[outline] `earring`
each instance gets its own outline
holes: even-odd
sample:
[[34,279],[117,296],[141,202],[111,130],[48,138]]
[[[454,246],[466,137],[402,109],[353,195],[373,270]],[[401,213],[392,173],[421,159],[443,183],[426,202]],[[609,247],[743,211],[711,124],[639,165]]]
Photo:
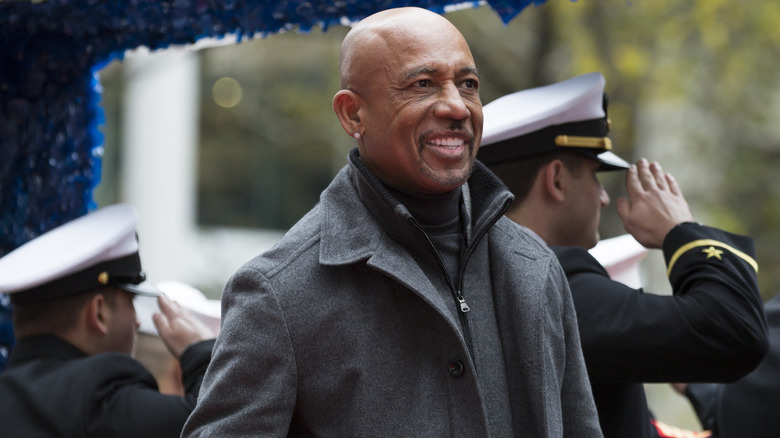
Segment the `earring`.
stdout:
[[356,133],[353,133],[353,137],[357,140],[359,140],[361,136],[362,135],[358,132],[354,132]]

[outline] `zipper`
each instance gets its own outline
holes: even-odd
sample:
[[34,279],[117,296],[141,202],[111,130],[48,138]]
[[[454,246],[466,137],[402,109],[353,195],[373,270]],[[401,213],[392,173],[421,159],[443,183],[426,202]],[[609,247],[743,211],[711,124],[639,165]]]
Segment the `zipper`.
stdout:
[[[486,226],[480,229],[478,233],[473,240],[474,245],[468,245],[467,241],[465,245],[466,251],[461,262],[458,280],[458,285],[456,289],[456,298],[459,302],[462,312],[468,312],[470,309],[466,303],[462,295],[462,283],[465,272],[466,265],[475,247],[477,242],[479,242],[484,235],[504,214],[508,208],[512,201],[510,200],[506,200],[500,210],[500,213],[496,215],[492,221]],[[429,246],[433,244],[429,242]]]
[[[445,276],[446,282],[451,292],[457,303],[461,325],[469,353],[473,356],[473,349],[471,335],[466,314],[471,310],[462,293],[462,285],[466,265],[470,256],[473,252],[475,245],[468,245],[468,242],[464,242],[466,251],[460,264],[459,276],[456,280],[458,285],[457,288],[447,274],[447,270],[441,257],[435,246],[426,232],[413,216],[409,216],[409,220],[412,224],[424,237],[429,248],[434,254],[442,272]],[[494,225],[506,211],[511,203],[511,199],[505,201],[503,206],[488,225],[482,228],[473,240],[474,243],[478,242],[484,235],[490,227]]]
[[[412,224],[424,237],[427,245],[433,253],[442,272],[445,276],[445,279],[451,293],[457,304],[458,308],[462,314],[467,313],[470,309],[463,296],[459,288],[455,287],[452,281],[447,274],[447,269],[438,251],[430,238],[423,228],[418,223],[415,218],[410,216],[409,220]],[[461,276],[463,272],[463,268],[461,268]]]
[[[429,248],[433,253],[441,270],[445,277],[446,282],[452,295],[456,302],[458,310],[458,314],[464,338],[468,352],[473,357],[473,344],[467,318],[467,314],[470,309],[460,289],[455,287],[452,281],[447,274],[447,269],[438,251],[428,235],[413,216],[408,219],[412,224],[424,237]],[[462,266],[460,272],[462,277],[464,270]],[[461,266],[466,265],[463,262]]]
[[456,290],[455,295],[456,300],[458,301],[461,312],[466,313],[470,311],[470,309],[465,300],[460,290]]

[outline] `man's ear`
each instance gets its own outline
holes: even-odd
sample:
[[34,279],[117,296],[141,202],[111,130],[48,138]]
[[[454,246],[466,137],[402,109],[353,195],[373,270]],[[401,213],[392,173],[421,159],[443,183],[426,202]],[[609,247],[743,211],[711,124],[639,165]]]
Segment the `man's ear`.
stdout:
[[356,133],[363,134],[363,129],[359,113],[360,107],[359,96],[351,90],[341,90],[333,97],[333,108],[343,128],[348,135],[352,136]]
[[104,295],[99,292],[90,299],[86,308],[86,315],[85,315],[87,326],[90,330],[104,334],[108,333],[109,327],[109,323],[111,316],[110,307]]
[[542,173],[544,186],[549,197],[558,202],[563,202],[566,197],[566,187],[568,172],[568,170],[562,161],[557,159],[555,159],[545,165],[541,173]]

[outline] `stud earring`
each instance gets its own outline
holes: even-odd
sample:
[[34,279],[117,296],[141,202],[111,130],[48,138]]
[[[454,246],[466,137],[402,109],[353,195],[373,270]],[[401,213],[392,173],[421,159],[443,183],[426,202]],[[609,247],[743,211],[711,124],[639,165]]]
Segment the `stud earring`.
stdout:
[[354,132],[356,133],[353,133],[353,137],[357,140],[359,140],[361,136],[362,135],[358,132]]

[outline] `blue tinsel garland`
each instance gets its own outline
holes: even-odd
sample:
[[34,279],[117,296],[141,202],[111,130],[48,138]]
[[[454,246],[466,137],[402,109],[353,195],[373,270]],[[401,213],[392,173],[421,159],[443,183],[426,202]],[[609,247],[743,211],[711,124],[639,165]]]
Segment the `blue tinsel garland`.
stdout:
[[[121,58],[126,50],[144,46],[154,50],[170,46],[193,43],[203,37],[222,37],[232,33],[240,38],[271,34],[286,29],[306,31],[317,25],[325,28],[344,19],[357,20],[380,10],[402,6],[418,6],[441,13],[447,5],[463,3],[479,4],[475,1],[317,0],[313,1],[211,0],[53,0],[44,1],[13,0],[0,2],[0,167],[0,256],[48,230],[84,214],[95,207],[92,194],[100,178],[100,155],[102,136],[98,128],[103,122],[97,71],[113,59]],[[529,4],[540,5],[547,0],[495,0],[488,2],[506,24]],[[7,307],[0,300],[0,344],[8,329]],[[0,370],[4,362],[0,345]]]

